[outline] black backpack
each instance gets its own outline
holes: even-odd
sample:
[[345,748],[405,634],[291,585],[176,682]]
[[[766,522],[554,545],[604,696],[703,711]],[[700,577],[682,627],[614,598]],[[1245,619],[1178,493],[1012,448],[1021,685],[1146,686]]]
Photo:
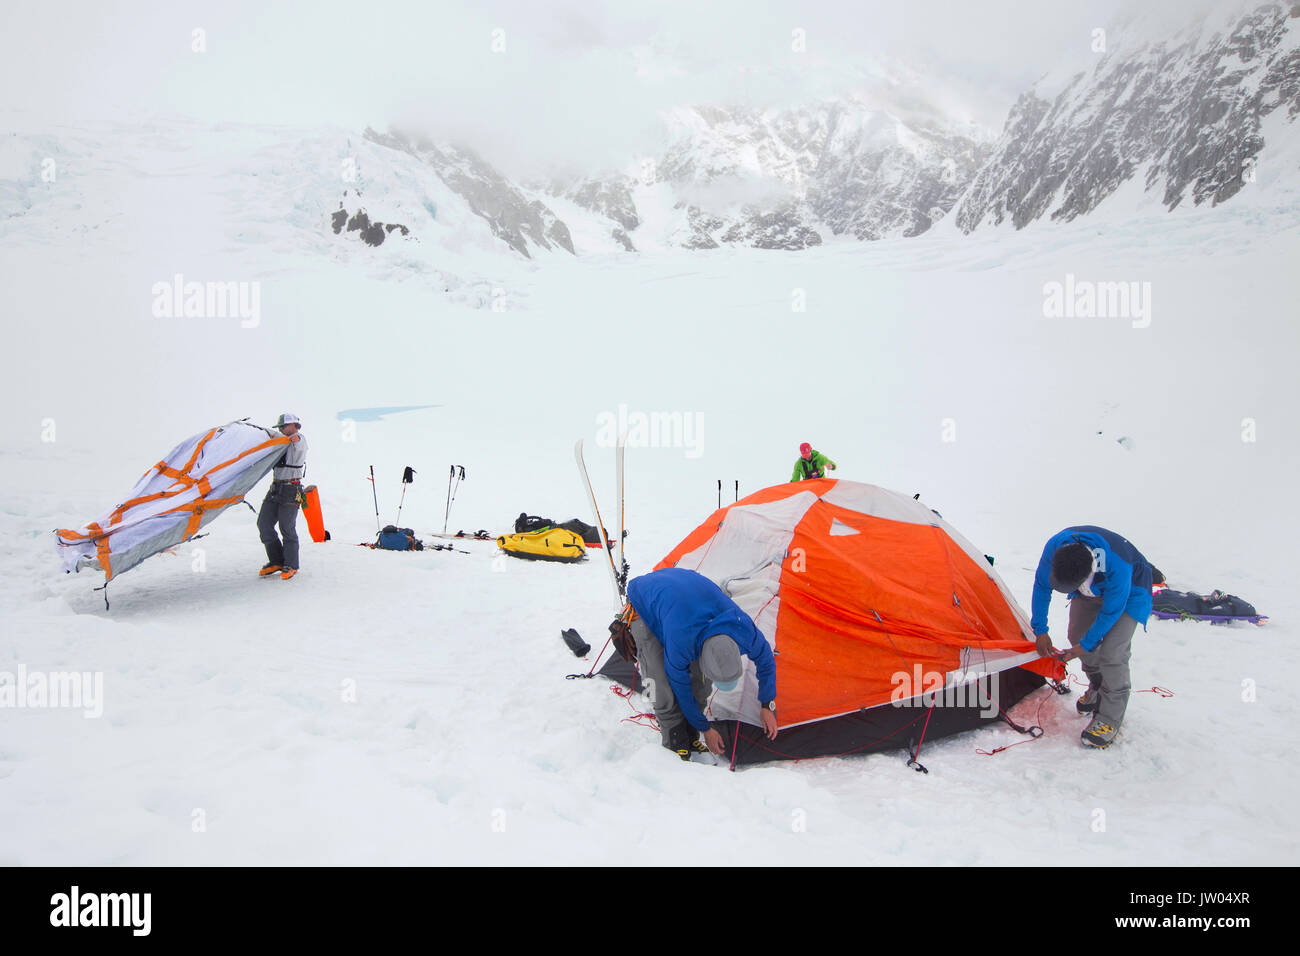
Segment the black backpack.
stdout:
[[560,524],[556,527],[572,531],[580,536],[586,545],[601,545],[599,529],[576,518]]
[[1153,611],[1168,613],[1228,617],[1253,617],[1258,615],[1254,606],[1236,596],[1216,590],[1206,597],[1198,594],[1165,589],[1156,593],[1153,599]]
[[555,524],[552,519],[544,518],[537,516],[532,516],[522,512],[516,520],[514,528],[516,533],[524,533],[543,530],[551,527]]

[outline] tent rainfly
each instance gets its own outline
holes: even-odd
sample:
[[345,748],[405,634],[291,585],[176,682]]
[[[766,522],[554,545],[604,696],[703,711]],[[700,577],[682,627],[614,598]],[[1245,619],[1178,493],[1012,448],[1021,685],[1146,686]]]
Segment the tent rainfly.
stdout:
[[57,550],[66,573],[88,568],[102,569],[107,583],[153,555],[188,540],[225,509],[240,502],[281,457],[290,439],[243,420],[202,431],[182,442],[143,475],[123,502],[79,530],[60,529],[55,532]]

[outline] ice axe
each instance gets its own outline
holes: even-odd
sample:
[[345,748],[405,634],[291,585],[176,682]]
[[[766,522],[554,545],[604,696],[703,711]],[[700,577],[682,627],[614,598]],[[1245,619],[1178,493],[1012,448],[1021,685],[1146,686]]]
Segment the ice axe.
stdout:
[[404,498],[407,485],[413,483],[415,471],[410,466],[406,466],[403,473],[401,498],[399,502],[399,510],[397,516],[397,526],[400,527],[400,516],[402,508],[404,504]]
[[[459,485],[466,477],[465,469],[463,465],[453,465],[450,466],[448,495],[444,519],[444,526],[443,533],[446,533],[449,516],[450,506],[454,500],[455,492]],[[453,478],[456,482],[453,488]]]

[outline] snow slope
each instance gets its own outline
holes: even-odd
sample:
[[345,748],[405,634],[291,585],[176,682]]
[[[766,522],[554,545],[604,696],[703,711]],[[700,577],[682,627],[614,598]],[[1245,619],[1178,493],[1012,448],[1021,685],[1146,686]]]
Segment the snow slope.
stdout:
[[[1300,708],[1284,664],[1297,637],[1294,578],[1297,244],[1293,205],[1234,204],[1174,217],[1093,221],[968,237],[937,235],[792,253],[744,249],[512,259],[466,240],[449,274],[482,279],[498,309],[446,292],[417,252],[306,238],[283,186],[264,185],[281,161],[316,162],[296,148],[235,162],[199,148],[207,133],[170,128],[149,152],[59,183],[0,229],[0,280],[6,290],[0,509],[0,670],[103,672],[103,717],[68,709],[0,709],[0,861],[7,863],[532,863],[1181,864],[1290,862],[1300,845],[1288,795],[1298,781],[1290,753]],[[625,405],[630,413],[678,413],[701,425],[691,444],[628,450],[629,557],[643,573],[713,510],[718,478],[747,492],[784,479],[805,439],[841,463],[840,476],[918,493],[986,552],[1025,604],[1041,542],[1066,524],[1099,523],[1124,532],[1182,587],[1238,592],[1274,619],[1263,629],[1155,622],[1134,641],[1134,688],[1170,687],[1175,697],[1136,693],[1119,744],[1103,754],[1080,749],[1072,698],[1029,699],[1014,716],[1043,723],[1044,738],[988,758],[975,752],[1022,739],[1003,726],[926,744],[920,775],[897,753],[726,770],[676,761],[602,681],[564,680],[583,669],[558,638],[571,625],[599,648],[613,603],[605,570],[509,561],[477,541],[460,553],[382,554],[354,546],[375,533],[368,467],[375,465],[382,521],[394,519],[402,466],[417,468],[401,521],[425,532],[442,527],[448,464],[466,465],[449,526],[501,530],[520,512],[587,517],[570,450],[580,436],[607,515],[612,511],[613,453],[597,446],[600,420]],[[61,576],[49,532],[96,515],[181,436],[246,414],[266,423],[286,409],[302,416],[333,542],[304,545],[303,571],[292,583],[255,578],[262,556],[251,512],[234,508],[194,544],[150,560],[110,585],[108,613],[90,575]],[[175,275],[261,283],[261,321],[153,317],[151,287]],[[1044,318],[1044,284],[1077,280],[1150,282],[1151,320]],[[435,405],[348,424],[340,410]],[[270,204],[243,201],[255,173]],[[1056,602],[1052,630],[1063,640],[1065,609]]]

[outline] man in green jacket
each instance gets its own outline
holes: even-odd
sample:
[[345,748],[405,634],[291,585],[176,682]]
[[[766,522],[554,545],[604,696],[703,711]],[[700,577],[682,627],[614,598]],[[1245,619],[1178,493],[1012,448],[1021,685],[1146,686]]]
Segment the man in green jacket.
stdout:
[[796,461],[792,475],[791,482],[808,479],[824,477],[827,469],[833,470],[837,468],[836,463],[814,449],[806,442],[800,445],[801,457]]

